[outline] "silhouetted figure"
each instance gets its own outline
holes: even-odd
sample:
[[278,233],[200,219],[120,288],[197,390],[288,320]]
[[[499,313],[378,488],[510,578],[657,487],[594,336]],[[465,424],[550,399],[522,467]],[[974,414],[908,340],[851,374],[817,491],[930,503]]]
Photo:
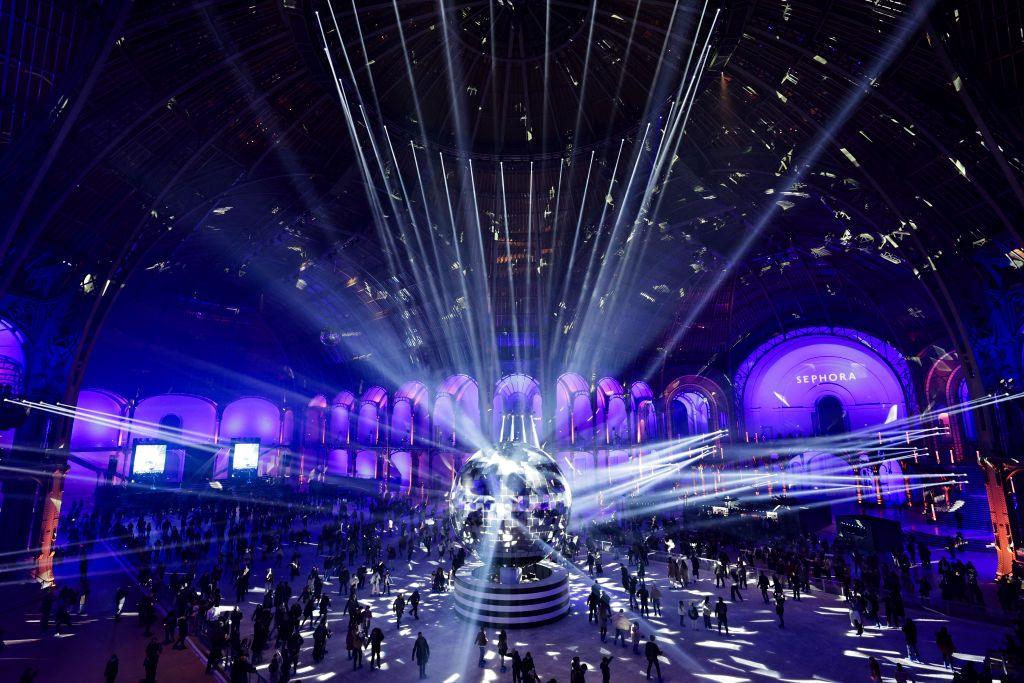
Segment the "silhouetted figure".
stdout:
[[430,654],[430,648],[422,632],[418,632],[412,653],[412,658],[417,664],[419,668],[419,674],[421,679],[426,679],[426,667]]
[[156,671],[160,655],[162,651],[162,645],[157,642],[155,638],[152,638],[146,648],[143,665],[145,673],[144,683],[155,683],[156,679]]
[[119,660],[117,654],[112,654],[110,658],[107,661],[104,668],[104,678],[106,683],[115,683],[119,670]]
[[662,681],[662,675],[658,658],[662,652],[655,640],[653,633],[645,645],[645,654],[647,661],[646,678],[651,679],[651,670],[652,666],[656,668],[659,682]]

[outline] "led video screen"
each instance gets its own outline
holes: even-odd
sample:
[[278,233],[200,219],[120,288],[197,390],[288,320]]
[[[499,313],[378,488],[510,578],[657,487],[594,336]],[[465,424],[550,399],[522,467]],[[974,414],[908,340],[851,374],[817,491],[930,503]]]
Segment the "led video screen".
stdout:
[[150,444],[136,443],[134,449],[134,454],[132,464],[132,476],[161,474],[165,471],[167,452],[167,444]]
[[260,449],[260,441],[246,441],[232,443],[231,468],[233,473],[254,474],[258,468]]

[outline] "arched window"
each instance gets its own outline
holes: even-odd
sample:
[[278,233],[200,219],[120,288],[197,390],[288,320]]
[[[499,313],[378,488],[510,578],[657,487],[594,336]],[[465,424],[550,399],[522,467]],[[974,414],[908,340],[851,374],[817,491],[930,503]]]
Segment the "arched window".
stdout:
[[657,411],[654,401],[654,392],[646,382],[638,381],[629,386],[629,413],[631,425],[631,441],[638,444],[646,443],[654,441],[658,438],[659,430],[659,423]]
[[666,437],[676,439],[710,433],[723,428],[729,424],[728,402],[722,389],[716,382],[703,376],[687,375],[678,378],[668,385],[663,394],[666,429]]
[[590,442],[594,417],[590,397],[590,389],[583,377],[575,373],[565,373],[558,378],[556,386],[555,439],[558,444],[573,445]]
[[670,402],[670,414],[669,416],[672,436],[676,438],[684,438],[691,435],[689,413],[686,402],[682,398],[681,394]]
[[24,388],[25,352],[25,338],[10,322],[0,319],[0,389],[5,389],[13,394],[20,394]]
[[[16,395],[23,394],[25,382],[25,338],[12,324],[0,318],[0,394],[6,393]],[[13,446],[14,428],[0,431],[0,449]]]
[[493,400],[493,435],[496,440],[499,436],[504,415],[519,414],[527,414],[533,417],[540,433],[543,421],[542,399],[539,385],[535,379],[525,374],[511,374],[502,378],[496,385]]

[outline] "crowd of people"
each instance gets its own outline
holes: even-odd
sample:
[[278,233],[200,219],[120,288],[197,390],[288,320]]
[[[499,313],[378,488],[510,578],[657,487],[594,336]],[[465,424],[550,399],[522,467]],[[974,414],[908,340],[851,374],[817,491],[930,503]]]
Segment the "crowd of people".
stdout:
[[[444,518],[443,504],[416,504],[402,497],[253,499],[178,496],[139,506],[90,511],[77,504],[64,512],[58,558],[64,566],[78,564],[78,582],[66,579],[42,592],[40,628],[60,632],[73,628],[74,616],[98,608],[90,604],[90,559],[111,549],[127,559],[134,575],[134,586],[117,588],[111,612],[119,620],[131,601],[147,641],[143,658],[143,681],[156,681],[163,648],[184,649],[190,636],[198,636],[207,651],[207,671],[220,670],[233,683],[247,683],[260,666],[270,683],[287,683],[303,665],[321,663],[341,634],[352,670],[383,668],[386,654],[407,642],[421,677],[427,677],[431,647],[421,629],[415,637],[402,624],[420,621],[425,595],[443,595],[468,556],[439,521]],[[776,614],[778,629],[785,630],[786,601],[801,601],[808,592],[829,589],[842,595],[848,607],[851,632],[861,635],[867,627],[901,629],[910,662],[922,660],[917,623],[906,615],[906,596],[923,604],[932,599],[931,549],[915,539],[887,557],[850,551],[814,534],[749,542],[726,536],[713,525],[699,526],[664,516],[585,526],[578,537],[564,540],[565,563],[575,561],[593,583],[586,599],[588,622],[596,625],[599,639],[637,657],[649,677],[662,678],[662,646],[650,619],[677,620],[680,630],[712,630],[730,636],[730,604],[744,602],[751,583]],[[474,640],[484,667],[486,653],[492,649],[514,683],[543,681],[531,654],[509,646],[508,633],[480,630]],[[974,566],[953,556],[936,563],[940,599],[983,603]],[[425,586],[407,588],[393,573],[415,557],[436,563]],[[952,634],[944,627],[935,633],[935,660],[953,670],[955,649]],[[1015,609],[1020,577],[1007,577],[1000,582],[999,601],[1005,610]],[[990,662],[957,670],[955,676],[970,682],[992,680]],[[608,561],[620,563],[617,595],[610,595],[608,583],[598,584]],[[1006,640],[1007,659],[1023,658],[1024,626]],[[667,596],[696,586],[702,575],[710,577],[718,594]],[[569,682],[586,681],[588,667],[578,657],[570,663]],[[115,654],[105,663],[104,680],[115,683],[122,667]],[[369,601],[387,600],[393,620],[375,616]],[[603,656],[598,667],[603,681],[610,681],[615,657]],[[873,659],[868,672],[874,681],[878,662]],[[304,646],[308,637],[313,643],[306,662]],[[657,562],[659,577],[652,577],[652,561]],[[909,675],[901,664],[895,678]]]

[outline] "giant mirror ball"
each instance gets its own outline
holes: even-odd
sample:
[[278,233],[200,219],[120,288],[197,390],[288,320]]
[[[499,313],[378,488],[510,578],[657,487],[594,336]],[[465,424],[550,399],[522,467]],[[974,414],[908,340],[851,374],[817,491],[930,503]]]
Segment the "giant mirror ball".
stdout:
[[567,480],[555,460],[541,449],[524,442],[514,441],[501,443],[472,455],[461,468],[450,493],[450,521],[463,545],[485,561],[489,560],[496,566],[529,566],[547,557],[568,528],[572,496]]

